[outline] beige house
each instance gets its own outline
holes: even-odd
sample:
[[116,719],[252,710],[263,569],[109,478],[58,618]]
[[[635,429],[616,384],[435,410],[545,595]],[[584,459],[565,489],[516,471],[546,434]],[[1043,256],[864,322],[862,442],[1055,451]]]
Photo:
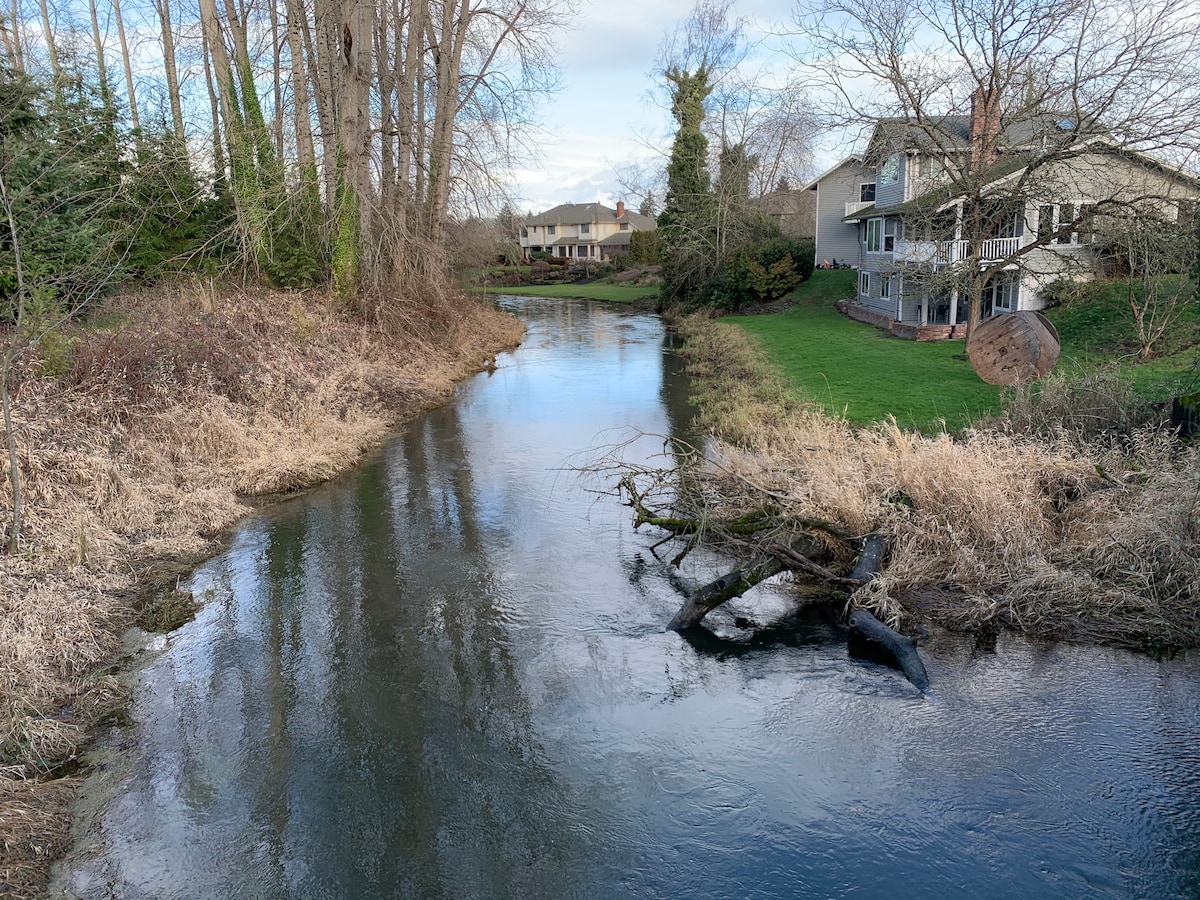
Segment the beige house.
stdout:
[[600,261],[628,255],[631,232],[654,230],[657,226],[654,218],[627,210],[623,201],[619,201],[615,210],[598,203],[562,204],[526,220],[520,231],[520,245],[526,258],[532,252],[545,251],[555,256],[588,261]]

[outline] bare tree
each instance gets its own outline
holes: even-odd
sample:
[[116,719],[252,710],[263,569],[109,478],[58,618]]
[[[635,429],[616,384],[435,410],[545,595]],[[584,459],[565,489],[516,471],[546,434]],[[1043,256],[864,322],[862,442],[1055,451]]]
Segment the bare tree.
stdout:
[[[912,176],[922,180],[903,221],[904,236],[953,237],[960,246],[956,264],[926,275],[967,299],[969,330],[979,321],[984,292],[992,278],[1007,270],[1033,271],[1038,253],[1067,254],[1089,217],[1156,204],[1162,210],[1188,196],[1194,182],[1187,173],[1160,166],[1156,177],[1146,175],[1154,166],[1138,154],[1150,151],[1180,165],[1196,158],[1200,133],[1200,8],[1191,0],[1153,0],[1135,5],[1111,0],[802,0],[795,13],[806,48],[797,52],[825,100],[830,121],[852,124],[877,123],[869,163],[893,156],[901,168],[914,150],[936,168]],[[1086,203],[1079,200],[1079,184],[1089,185]],[[1006,244],[992,239],[1019,235],[1024,239]],[[1050,222],[1037,214],[1041,206],[1051,210]],[[956,123],[970,122],[968,140]]]
[[136,134],[140,134],[141,127],[132,68],[132,60],[120,0],[113,0],[113,8],[122,55],[130,113],[130,120]]
[[[154,6],[159,18],[166,86],[172,117],[172,122],[175,136],[180,142],[185,139],[182,101],[177,66],[175,33],[171,15],[170,0],[154,0]],[[95,0],[90,0],[94,8]]]
[[1152,211],[1136,216],[1108,216],[1103,223],[1097,223],[1098,238],[1102,240],[1114,269],[1127,277],[1125,283],[1125,302],[1133,320],[1139,345],[1138,356],[1142,361],[1156,356],[1163,341],[1179,324],[1196,297],[1196,285],[1191,277],[1197,266],[1197,239],[1192,217],[1182,216],[1179,220],[1163,218]]

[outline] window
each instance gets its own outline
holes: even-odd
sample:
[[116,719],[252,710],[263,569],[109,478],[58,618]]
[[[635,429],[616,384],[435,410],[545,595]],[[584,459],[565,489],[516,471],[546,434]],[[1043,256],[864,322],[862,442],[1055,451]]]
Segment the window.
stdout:
[[622,222],[619,227],[621,231],[628,231],[630,227],[629,222]]
[[866,239],[866,248],[867,252],[879,252],[882,250],[883,218],[872,218],[867,220]]
[[920,157],[919,166],[919,174],[923,177],[936,177],[941,175],[944,170],[944,165],[941,159],[931,156],[925,155]]
[[867,272],[860,272],[859,277],[859,292],[860,296],[867,297],[870,295],[870,274]]
[[1079,213],[1081,221],[1078,227],[1078,239],[1079,243],[1091,243],[1094,239],[1094,233],[1095,207],[1091,204],[1081,204]]
[[547,226],[547,236],[556,236],[556,226]]
[[859,191],[860,196],[859,198],[860,202],[875,202],[876,185],[873,183],[861,183]]
[[895,153],[887,158],[882,165],[880,171],[880,182],[884,184],[893,184],[899,182],[900,172],[901,154]]
[[893,252],[895,239],[901,234],[900,224],[894,219],[885,219],[883,225],[883,248],[884,252]]
[[983,304],[985,311],[990,307],[992,314],[999,313],[1012,312],[1018,308],[1019,282],[1015,272],[1006,272],[994,276],[989,282],[984,291]]
[[889,299],[891,293],[890,289],[892,278],[890,276],[881,278],[880,287],[880,297],[884,299]]
[[584,223],[579,226],[579,232],[581,235],[590,233],[590,224]]
[[521,237],[524,238],[528,238],[528,229],[522,226],[521,231]]
[[[1068,227],[1075,217],[1075,208],[1073,204],[1060,204],[1058,219],[1060,229]],[[1058,244],[1068,244],[1073,243],[1074,235],[1071,231],[1059,232],[1056,240]]]
[[[1039,207],[1039,217],[1037,233],[1039,240],[1061,244],[1072,244],[1082,239],[1081,234],[1071,230],[1061,231],[1061,229],[1070,229],[1076,217],[1076,205],[1068,203],[1056,205],[1044,205]],[[1085,219],[1081,226],[1081,232],[1090,239],[1089,231],[1091,227],[1092,208],[1086,205],[1079,207],[1081,218]]]
[[1038,214],[1038,226],[1037,235],[1039,240],[1045,241],[1053,234],[1054,228],[1054,213],[1055,207],[1051,205],[1044,205],[1039,207]]

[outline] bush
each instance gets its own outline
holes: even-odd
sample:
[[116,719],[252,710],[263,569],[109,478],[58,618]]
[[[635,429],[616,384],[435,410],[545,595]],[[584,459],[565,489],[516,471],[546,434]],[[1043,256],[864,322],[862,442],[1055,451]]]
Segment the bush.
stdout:
[[1100,299],[1106,291],[1106,286],[1104,282],[1094,281],[1077,281],[1060,278],[1045,286],[1041,292],[1046,308],[1063,307],[1070,307],[1078,304],[1094,302]]
[[651,265],[662,263],[661,242],[657,231],[636,231],[631,233],[629,258],[635,262]]

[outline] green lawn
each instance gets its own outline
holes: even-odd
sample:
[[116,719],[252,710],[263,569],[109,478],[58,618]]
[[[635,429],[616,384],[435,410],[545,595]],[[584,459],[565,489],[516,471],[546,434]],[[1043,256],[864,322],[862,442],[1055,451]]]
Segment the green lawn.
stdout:
[[537,285],[514,287],[494,287],[486,289],[488,293],[560,298],[571,298],[630,303],[643,298],[656,296],[659,290],[657,285],[631,285],[594,282],[589,284],[579,285],[572,284],[558,285]]
[[[859,425],[894,415],[901,425],[929,429],[943,419],[954,429],[999,408],[999,388],[981,383],[968,362],[954,358],[963,352],[963,341],[920,343],[892,338],[872,326],[851,321],[837,313],[834,303],[854,293],[856,274],[853,270],[818,270],[796,292],[797,303],[783,314],[723,318],[757,337],[771,359],[800,395]],[[1060,333],[1063,351],[1056,371],[1078,376],[1116,366],[1145,400],[1159,401],[1200,388],[1200,319],[1195,302],[1189,303],[1182,322],[1172,330],[1160,357],[1137,364],[1132,320],[1125,298],[1125,282],[1113,282],[1091,291],[1085,298],[1045,311]]]
[[920,343],[894,338],[871,326],[849,320],[834,309],[835,301],[853,295],[857,273],[852,270],[819,270],[797,290],[795,305],[782,314],[725,318],[721,321],[732,323],[756,336],[770,357],[803,398],[822,404],[828,411],[861,425],[893,415],[903,427],[936,428],[942,418],[952,430],[999,408],[999,390],[980,381],[968,362],[954,358],[963,352],[963,341]]
[[1156,401],[1196,390],[1200,379],[1200,317],[1195,301],[1190,298],[1190,289],[1185,291],[1183,315],[1178,323],[1170,329],[1159,347],[1160,355],[1142,364],[1136,361],[1138,345],[1126,296],[1127,284],[1121,280],[1089,287],[1078,300],[1044,311],[1059,333],[1062,349],[1058,370],[1080,374],[1102,368],[1117,367],[1131,379],[1134,389],[1147,400]]

